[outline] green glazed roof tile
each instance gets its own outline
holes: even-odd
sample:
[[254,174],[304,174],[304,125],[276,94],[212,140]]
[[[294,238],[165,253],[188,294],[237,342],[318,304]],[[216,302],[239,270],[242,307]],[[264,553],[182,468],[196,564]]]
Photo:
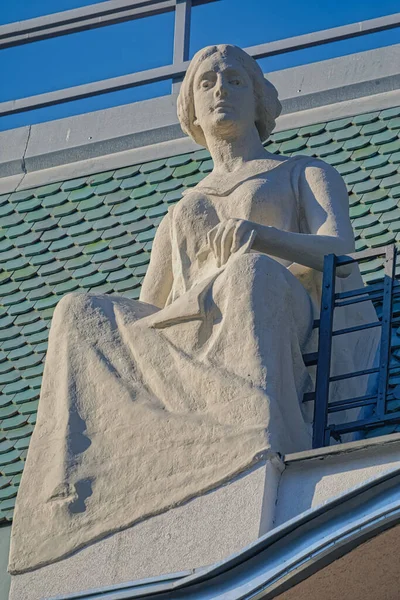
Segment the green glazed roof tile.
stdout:
[[399,145],[399,140],[396,140],[391,142],[385,143],[380,146],[378,146],[379,152],[380,153],[384,155],[392,154],[393,153],[398,151],[399,149],[400,143]]
[[390,198],[388,198],[388,199],[380,201],[371,205],[370,208],[371,213],[385,212],[389,211],[397,206],[397,205],[396,201]]
[[113,205],[120,204],[125,201],[129,198],[129,191],[127,191],[119,189],[119,190],[112,193],[108,194],[103,198],[103,202],[108,205]]
[[370,158],[366,159],[362,164],[363,168],[368,169],[372,169],[381,167],[387,164],[388,162],[388,156],[378,154]]
[[116,256],[116,252],[110,249],[106,249],[101,252],[96,254],[97,255],[92,256],[91,263],[92,261],[92,265],[100,264],[103,262],[114,259]]
[[386,124],[382,121],[377,120],[364,125],[361,130],[362,135],[367,136],[368,136],[380,133],[386,129],[387,128]]
[[47,209],[41,208],[33,210],[31,212],[27,213],[25,217],[25,221],[28,223],[33,223],[39,221],[41,221],[47,219],[50,215]]
[[356,161],[363,160],[374,157],[378,152],[378,148],[375,146],[369,144],[362,147],[353,151],[351,159]]
[[16,305],[10,306],[8,310],[9,314],[14,315],[20,315],[28,312],[33,309],[33,306],[31,302],[26,301]]
[[390,176],[397,172],[397,166],[392,164],[388,163],[390,164],[385,164],[384,166],[377,168],[373,170],[371,176],[375,179],[377,179]]
[[[47,232],[48,231],[55,228],[57,226],[58,218],[58,216],[56,219],[50,218],[40,221],[34,223],[32,229],[35,231]],[[43,235],[42,238],[43,240]]]
[[154,193],[156,189],[156,184],[147,184],[138,188],[134,189],[130,196],[133,199],[140,199],[150,195]]
[[41,205],[48,209],[50,209],[63,204],[67,202],[68,196],[69,195],[65,192],[60,192],[56,194],[49,196],[46,198],[41,199]]
[[184,155],[180,155],[167,159],[165,164],[171,167],[175,167],[187,164],[191,161],[191,154],[186,154]]
[[308,141],[304,138],[299,137],[294,139],[290,139],[287,141],[283,142],[280,148],[281,152],[286,153],[298,152],[299,151],[306,147]]
[[346,152],[342,151],[337,154],[332,155],[323,159],[327,162],[329,158],[329,163],[336,168],[336,169],[342,176],[347,175],[356,171],[359,169],[359,165],[349,161],[352,152]]
[[91,231],[85,234],[80,234],[76,236],[75,240],[76,244],[78,244],[81,246],[86,246],[95,242],[99,241],[101,238],[101,233],[96,231]]
[[86,183],[86,177],[81,177],[83,178],[79,178],[71,180],[65,182],[61,185],[61,189],[66,192],[68,192],[83,187]]
[[89,288],[97,286],[102,284],[106,282],[107,278],[106,274],[98,272],[94,274],[87,277],[84,277],[80,282],[80,286],[85,288]]
[[384,121],[391,119],[395,117],[400,116],[400,107],[396,107],[394,108],[386,109],[382,111],[381,112],[379,116],[380,119]]
[[400,150],[389,155],[391,156],[387,157],[384,158],[388,158],[389,161],[394,164],[399,164],[400,162]]
[[382,223],[379,223],[373,226],[370,226],[363,231],[363,236],[366,240],[367,239],[386,233],[388,230],[388,226]]
[[115,171],[107,171],[109,172],[100,173],[90,176],[87,180],[87,184],[92,186],[96,186],[107,182],[111,180],[113,176],[114,172]]
[[[9,227],[10,226],[22,224],[24,217],[28,220],[28,216],[24,214],[25,215],[18,214],[14,212],[13,213],[6,216],[5,215],[1,215],[1,224],[3,228]],[[29,217],[31,217],[32,213],[28,213]]]
[[347,175],[343,175],[344,182],[348,185],[350,185],[365,181],[365,180],[369,180],[371,172],[372,171],[362,170],[364,169],[359,169],[354,171]]
[[372,138],[371,143],[376,145],[378,146],[392,142],[398,138],[398,133],[399,132],[386,129],[379,134],[375,134]]
[[32,198],[32,199],[17,206],[16,209],[19,213],[31,212],[41,207],[42,203],[40,198]]
[[353,188],[353,192],[358,195],[367,193],[372,192],[379,188],[380,180],[377,180],[369,179],[356,184],[355,184]]
[[[199,169],[200,172],[204,173],[208,173],[212,171],[213,167],[214,164],[212,159],[208,159],[201,162]],[[159,189],[159,191],[165,191],[160,189]],[[172,188],[175,189],[177,188]]]
[[344,119],[336,120],[328,122],[326,125],[326,129],[327,131],[331,131],[333,132],[351,126],[353,122],[352,118],[346,118]]
[[121,183],[121,189],[124,190],[131,190],[136,189],[146,184],[146,180],[144,175],[142,174],[138,174],[130,178],[126,179],[124,179]]
[[397,173],[389,177],[385,177],[380,184],[382,188],[387,189],[389,189],[397,186],[400,185],[400,173]]
[[400,186],[398,186],[391,188],[389,191],[389,195],[394,198],[399,198],[400,196]]
[[109,215],[111,211],[111,207],[103,204],[103,205],[96,209],[85,213],[84,216],[86,221],[93,222],[95,223],[93,225],[92,223],[92,228],[99,229],[99,227],[95,227],[95,224],[99,221],[103,220]]
[[131,177],[135,175],[139,172],[140,166],[136,165],[131,167],[126,167],[115,171],[114,175],[114,179],[119,180],[119,179],[123,179]]
[[356,116],[352,119],[353,123],[358,125],[362,125],[376,121],[379,117],[379,112],[372,112],[374,113],[369,113],[363,114]]
[[400,129],[400,116],[392,119],[387,123],[387,127],[390,129],[396,129],[396,130]]
[[153,161],[148,163],[144,163],[140,168],[140,171],[145,174],[147,174],[159,170],[165,166],[165,160],[156,160],[158,161]]
[[367,245],[372,248],[382,246],[393,243],[395,240],[396,236],[392,232],[388,232],[384,234],[367,240]]
[[193,174],[197,172],[199,167],[199,163],[196,161],[191,161],[187,163],[176,167],[173,172],[173,177],[176,178],[183,178]]
[[82,201],[87,199],[94,195],[94,189],[88,186],[85,186],[71,191],[68,197],[69,202],[74,203]]
[[112,180],[105,183],[96,186],[95,191],[96,195],[99,196],[110,194],[119,190],[119,185],[120,185],[118,181],[117,181]]
[[[50,246],[50,243],[56,240],[66,237],[67,233],[63,230],[61,226],[59,227],[57,226],[53,228],[46,231],[42,233],[41,240],[41,242],[45,242],[47,244],[46,249]],[[61,218],[60,221],[62,220]]]
[[153,172],[148,175],[147,180],[148,183],[153,184],[164,182],[171,178],[172,177],[173,169],[170,167],[164,167],[164,168],[158,171]]
[[23,202],[30,199],[35,196],[34,195],[34,191],[32,190],[22,190],[24,191],[20,191],[12,193],[9,198],[10,202],[16,203],[20,202]]
[[335,130],[332,134],[333,139],[338,142],[342,142],[358,137],[361,129],[361,127],[359,126],[352,125],[343,129]]
[[118,256],[122,258],[126,258],[138,253],[142,251],[143,249],[143,245],[136,242],[131,244],[130,244],[120,249],[118,249]]

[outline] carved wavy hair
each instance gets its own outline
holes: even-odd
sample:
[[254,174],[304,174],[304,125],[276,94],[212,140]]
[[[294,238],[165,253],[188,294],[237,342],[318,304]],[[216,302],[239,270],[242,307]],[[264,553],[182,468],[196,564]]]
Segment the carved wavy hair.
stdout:
[[235,57],[242,65],[251,79],[255,98],[256,114],[255,124],[262,142],[266,140],[274,129],[276,120],[281,111],[281,105],[278,99],[278,94],[276,89],[264,76],[261,69],[255,60],[238,46],[224,44],[220,45],[208,46],[197,52],[191,61],[181,86],[177,102],[177,109],[178,117],[183,132],[189,135],[194,141],[203,146],[208,147],[201,126],[193,124],[195,120],[194,97],[194,81],[197,70],[203,61],[218,52],[222,57],[226,57],[229,51],[235,50]]

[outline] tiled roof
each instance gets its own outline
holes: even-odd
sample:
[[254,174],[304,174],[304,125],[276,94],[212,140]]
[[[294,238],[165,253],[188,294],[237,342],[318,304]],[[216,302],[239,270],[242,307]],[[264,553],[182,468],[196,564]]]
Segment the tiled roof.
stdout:
[[[184,189],[197,184],[213,167],[207,150],[98,174],[0,196],[0,516],[0,520],[12,520],[12,513],[31,433],[34,428],[50,322],[54,307],[64,294],[77,290],[105,293],[117,293],[133,298],[139,298],[140,285],[148,265],[152,243],[157,226],[171,205],[179,200]],[[300,154],[320,157],[335,167],[343,176],[350,194],[350,213],[355,231],[357,250],[384,245],[400,239],[400,107],[281,132],[274,135],[266,146],[270,151],[286,155]],[[384,259],[375,259],[362,266],[364,282],[371,283],[382,277]],[[400,337],[393,347],[393,356],[399,355],[399,372],[394,374],[400,380]],[[400,426],[392,425],[379,433],[400,432]]]

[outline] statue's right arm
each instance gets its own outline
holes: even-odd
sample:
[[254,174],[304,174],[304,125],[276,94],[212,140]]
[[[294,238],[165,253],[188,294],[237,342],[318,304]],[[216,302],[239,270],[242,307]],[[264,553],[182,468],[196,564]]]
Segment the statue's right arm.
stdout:
[[160,308],[164,307],[172,287],[173,280],[172,267],[172,256],[170,230],[170,217],[169,212],[163,219],[158,227],[154,241],[149,266],[143,282],[140,296],[140,300],[144,302],[149,303]]

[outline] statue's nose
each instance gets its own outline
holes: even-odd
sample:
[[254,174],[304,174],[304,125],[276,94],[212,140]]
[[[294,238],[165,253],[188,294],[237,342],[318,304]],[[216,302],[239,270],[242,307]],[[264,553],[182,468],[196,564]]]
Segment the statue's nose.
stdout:
[[222,79],[219,79],[215,87],[215,93],[216,97],[221,98],[225,98],[227,95],[227,91],[223,82]]

